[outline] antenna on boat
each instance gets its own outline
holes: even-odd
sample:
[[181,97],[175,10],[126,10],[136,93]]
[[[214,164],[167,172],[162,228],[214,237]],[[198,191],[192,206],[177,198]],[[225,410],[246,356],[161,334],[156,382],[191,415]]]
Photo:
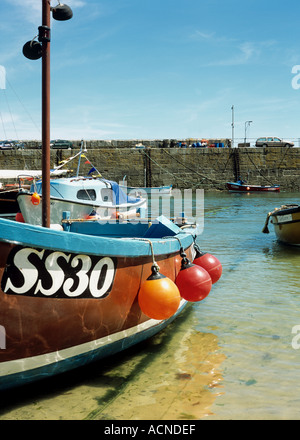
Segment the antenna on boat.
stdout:
[[50,228],[50,39],[51,41],[50,15],[51,11],[55,20],[62,21],[69,20],[73,15],[71,8],[58,0],[58,5],[54,7],[50,7],[51,0],[42,0],[42,26],[39,27],[38,41],[35,41],[35,37],[23,46],[23,52],[24,56],[30,59],[38,59],[42,57],[42,226]]
[[[79,175],[80,166],[81,160],[81,155],[83,151],[84,141],[82,140],[81,139],[80,152],[78,161],[77,170],[76,177],[80,176]],[[86,151],[86,147],[85,149],[84,151]]]

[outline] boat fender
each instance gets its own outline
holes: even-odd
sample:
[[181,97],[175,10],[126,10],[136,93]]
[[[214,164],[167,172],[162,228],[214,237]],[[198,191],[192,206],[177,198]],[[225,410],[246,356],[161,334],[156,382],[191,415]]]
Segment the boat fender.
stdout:
[[23,216],[21,212],[18,212],[15,217],[15,220],[18,222],[25,223],[24,217]]
[[178,288],[174,282],[159,272],[159,268],[156,264],[151,267],[152,273],[141,286],[139,291],[138,298],[139,305],[143,313],[150,318],[159,320],[163,320],[169,318],[176,313],[180,304],[181,298]]
[[31,201],[33,205],[39,205],[40,201],[40,197],[39,194],[35,192],[36,193],[33,193],[31,197]]
[[220,278],[222,274],[222,265],[218,259],[214,256],[208,253],[200,251],[200,250],[196,244],[195,246],[196,254],[193,263],[205,269],[209,274],[211,278],[212,282],[212,284],[216,283]]
[[193,302],[197,302],[203,300],[209,293],[211,289],[212,285],[212,281],[210,276],[208,272],[203,268],[190,262],[186,256],[185,253],[181,252],[182,260],[181,264],[181,268],[176,278],[175,282],[180,292],[181,297],[188,301]]

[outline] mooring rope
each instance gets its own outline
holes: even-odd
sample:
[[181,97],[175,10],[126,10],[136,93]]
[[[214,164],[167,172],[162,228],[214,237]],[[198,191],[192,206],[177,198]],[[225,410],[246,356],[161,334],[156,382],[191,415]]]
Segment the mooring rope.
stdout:
[[211,181],[211,182],[224,185],[224,181],[219,181],[215,179],[210,178],[207,176],[203,174],[202,174],[195,170],[190,168],[174,157],[168,152],[164,149],[163,151],[167,154],[173,159],[177,162],[181,164],[184,167],[190,171],[200,176],[202,179]]

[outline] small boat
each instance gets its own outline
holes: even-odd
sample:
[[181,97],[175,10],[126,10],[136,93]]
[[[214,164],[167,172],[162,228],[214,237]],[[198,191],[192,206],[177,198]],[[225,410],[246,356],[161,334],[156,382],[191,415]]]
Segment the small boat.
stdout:
[[283,205],[279,208],[275,208],[274,211],[268,213],[266,221],[262,233],[269,233],[268,223],[271,218],[271,222],[274,226],[274,230],[278,240],[283,243],[291,245],[300,246],[300,205],[295,204]]
[[[50,180],[50,202],[51,206],[50,223],[55,224],[61,223],[63,211],[69,211],[72,218],[85,218],[93,212],[99,219],[106,220],[114,216],[131,217],[144,216],[147,208],[147,203],[146,199],[138,197],[132,197],[124,193],[118,184],[115,182],[100,178],[86,177],[74,176],[76,177],[66,177]],[[41,225],[42,199],[43,201],[42,188],[42,180],[32,184],[30,192],[20,192],[17,197],[18,203],[25,222],[32,224]]]
[[138,197],[146,194],[150,195],[165,194],[171,194],[172,192],[172,185],[167,186],[153,187],[132,187],[124,185],[120,185],[120,188],[124,191],[126,191],[129,195]]
[[227,182],[227,189],[231,192],[279,192],[280,190],[280,185],[251,185],[246,183],[234,182]]
[[[113,217],[130,218],[145,216],[147,209],[147,199],[139,197],[134,197],[126,194],[117,183],[103,178],[98,170],[87,158],[87,150],[84,142],[82,140],[80,151],[76,154],[63,161],[60,165],[53,170],[50,176],[54,176],[64,172],[63,167],[78,158],[77,171],[75,176],[70,177],[50,178],[50,202],[51,206],[50,217],[50,224],[61,224],[63,211],[69,211],[71,218],[86,219],[89,215],[96,216],[101,220],[107,220]],[[43,182],[41,179],[31,185],[30,190],[26,192],[22,191],[17,196],[17,200],[22,216],[22,221],[32,224],[41,225],[42,220]],[[89,165],[90,170],[87,176],[79,176],[81,160],[83,157]],[[64,171],[69,173],[69,169]],[[92,174],[96,171],[96,176]]]

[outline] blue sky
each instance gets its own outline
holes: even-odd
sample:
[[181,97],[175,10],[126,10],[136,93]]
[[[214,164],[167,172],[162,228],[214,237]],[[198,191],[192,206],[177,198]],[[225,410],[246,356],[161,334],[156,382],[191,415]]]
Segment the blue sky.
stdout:
[[[253,121],[247,130],[247,137],[253,139],[267,134],[297,140],[300,135],[300,80],[296,75],[300,71],[299,0],[292,0],[287,3],[275,0],[117,0],[67,0],[67,4],[73,9],[74,17],[68,22],[51,21],[51,138],[82,139],[141,139],[231,137],[232,105],[234,106],[235,137],[237,141],[244,138],[246,121]],[[34,37],[41,22],[41,0],[0,0],[0,64],[6,70],[6,87],[0,90],[0,138],[40,139],[41,85],[41,60],[29,61],[22,54],[23,45]],[[57,1],[52,0],[50,5],[55,6]]]

